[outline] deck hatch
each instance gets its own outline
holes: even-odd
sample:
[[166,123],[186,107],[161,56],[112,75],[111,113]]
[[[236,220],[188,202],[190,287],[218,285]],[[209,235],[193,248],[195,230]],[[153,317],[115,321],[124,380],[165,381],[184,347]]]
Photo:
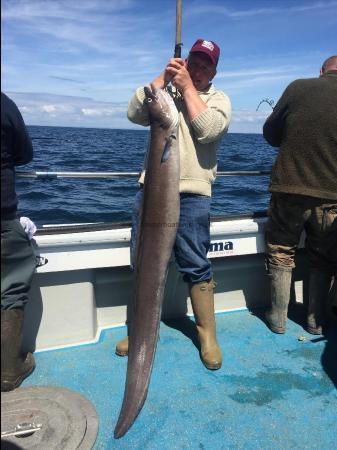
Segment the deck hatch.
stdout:
[[[41,387],[34,386],[20,388],[10,392],[1,394],[1,449],[29,449],[44,450],[48,448],[61,448],[65,450],[91,450],[96,440],[98,428],[98,418],[94,406],[84,397],[78,393],[65,388],[53,387]],[[19,432],[25,429],[27,432]]]

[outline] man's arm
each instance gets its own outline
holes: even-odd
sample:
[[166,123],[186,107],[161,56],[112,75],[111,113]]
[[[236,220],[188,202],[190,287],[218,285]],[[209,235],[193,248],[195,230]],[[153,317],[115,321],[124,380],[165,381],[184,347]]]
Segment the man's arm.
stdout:
[[15,124],[14,145],[14,164],[17,166],[27,164],[33,159],[33,148],[31,140],[21,114],[17,108],[16,122]]
[[231,115],[231,105],[229,99],[224,93],[216,92],[210,95],[206,104],[200,96],[193,83],[187,68],[186,62],[181,59],[172,59],[167,67],[166,71],[174,77],[171,83],[180,90],[184,99],[191,124],[194,130],[196,139],[201,143],[207,143],[217,141],[227,131]]
[[173,77],[172,83],[182,94],[184,98],[186,105],[189,117],[191,121],[201,113],[207,109],[207,106],[200,97],[193,83],[189,73],[187,69],[187,64],[183,59],[179,58],[171,59],[166,69],[167,77]]
[[[188,115],[195,133],[196,139],[202,143],[207,143],[217,141],[227,131],[231,116],[231,106],[229,98],[223,93],[218,92],[210,96],[210,100],[205,103],[200,97],[192,82],[184,60],[180,58],[173,58],[169,62],[164,71],[150,83],[154,84],[157,88],[162,89],[172,80],[172,84],[179,89],[183,96],[187,109]],[[150,125],[149,121],[147,105],[144,104],[145,94],[143,88],[138,88],[135,94],[129,103],[128,112],[128,119],[134,123],[145,126]]]
[[[145,98],[144,88],[138,88],[135,94],[132,98],[129,103],[127,115],[128,119],[132,122],[141,125],[146,126],[150,125],[147,106],[144,102]],[[170,81],[172,77],[169,73],[165,70],[149,84],[153,84],[157,89],[164,89]]]
[[139,87],[131,99],[128,106],[127,116],[130,121],[136,124],[144,126],[148,126],[150,125],[147,105],[144,103],[145,97],[144,87]]
[[231,117],[231,102],[227,95],[220,91],[218,91],[209,95],[206,105],[206,109],[198,114],[191,122],[196,138],[201,143],[208,143],[217,141],[227,132]]
[[1,141],[7,153],[10,148],[10,157],[14,164],[15,165],[21,165],[29,163],[32,159],[33,155],[33,150],[32,143],[27,130],[21,114],[18,108],[14,102],[1,91],[1,124],[2,134]]
[[271,146],[278,147],[282,144],[283,133],[287,116],[289,109],[289,101],[291,96],[292,88],[293,83],[288,86],[277,103],[271,115],[267,119],[263,127],[263,136]]

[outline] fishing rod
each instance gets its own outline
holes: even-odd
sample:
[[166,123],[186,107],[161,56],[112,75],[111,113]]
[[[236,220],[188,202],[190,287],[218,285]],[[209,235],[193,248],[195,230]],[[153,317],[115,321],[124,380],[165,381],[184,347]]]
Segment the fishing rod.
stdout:
[[265,98],[267,99],[262,99],[258,105],[256,109],[257,112],[259,108],[262,103],[267,103],[272,109],[273,111],[274,107],[274,103],[275,103],[273,99],[271,99]]
[[[181,48],[183,44],[182,44],[181,40],[182,20],[182,0],[176,0],[176,30],[175,39],[174,58],[181,58]],[[175,99],[179,96],[178,91],[177,89],[173,89],[171,84],[168,84],[166,87]]]
[[[41,171],[17,171],[16,176],[20,178],[48,179],[69,178],[96,179],[130,178],[136,177],[140,177],[141,172],[63,172]],[[221,177],[240,176],[263,176],[270,175],[270,171],[221,171],[217,172],[217,176]]]
[[174,58],[181,58],[181,48],[183,44],[182,45],[181,39],[182,19],[182,0],[177,0],[176,3],[176,32],[175,41]]

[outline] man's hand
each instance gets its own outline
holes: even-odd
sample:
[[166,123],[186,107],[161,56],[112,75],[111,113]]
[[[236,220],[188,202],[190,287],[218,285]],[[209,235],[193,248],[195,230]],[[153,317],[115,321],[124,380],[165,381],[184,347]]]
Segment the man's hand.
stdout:
[[161,89],[166,87],[169,82],[170,82],[180,91],[184,98],[190,120],[192,120],[202,112],[207,109],[207,105],[200,98],[187,69],[187,64],[182,58],[171,58],[164,71],[152,82],[156,87]]
[[165,71],[165,79],[169,79],[174,86],[183,94],[189,89],[195,89],[187,68],[186,62],[180,58],[172,58],[167,65]]
[[187,70],[187,66],[184,60],[180,58],[171,58],[164,70],[159,76],[152,81],[152,82],[157,88],[162,89],[166,87],[170,82],[183,94],[186,90],[190,88],[194,89],[193,83]]

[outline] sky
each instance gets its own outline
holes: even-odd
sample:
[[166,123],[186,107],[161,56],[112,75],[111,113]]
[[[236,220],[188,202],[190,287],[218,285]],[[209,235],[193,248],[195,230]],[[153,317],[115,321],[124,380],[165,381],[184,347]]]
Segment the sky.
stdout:
[[[137,87],[148,84],[162,71],[173,53],[175,40],[176,4],[174,0],[2,0],[2,56],[1,89],[15,101],[28,125],[70,126],[96,128],[141,128],[130,123],[126,116],[128,102]],[[277,101],[288,84],[295,79],[316,77],[324,60],[337,52],[336,26],[337,22],[337,0],[183,0],[182,31],[182,57],[187,57],[189,49],[198,38],[215,41],[222,49],[214,84],[217,89],[223,90],[231,99],[233,113],[229,132],[261,133],[264,121],[272,110],[265,101],[256,112],[260,100],[269,99]]]

